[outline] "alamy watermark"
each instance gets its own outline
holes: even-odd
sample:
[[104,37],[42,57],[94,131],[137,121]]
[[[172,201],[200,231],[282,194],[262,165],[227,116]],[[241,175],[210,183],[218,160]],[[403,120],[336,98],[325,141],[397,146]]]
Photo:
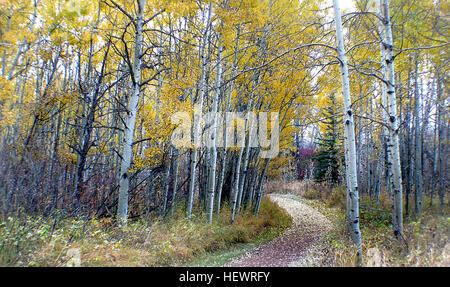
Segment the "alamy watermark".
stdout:
[[174,131],[171,138],[171,143],[178,148],[199,148],[203,147],[210,148],[214,147],[219,148],[237,148],[242,148],[248,143],[251,148],[260,148],[260,158],[273,158],[279,155],[279,112],[248,112],[243,113],[235,112],[217,113],[211,112],[202,114],[197,107],[194,112],[194,118],[190,112],[177,112],[171,116],[171,123],[177,126]]
[[79,15],[81,14],[82,6],[80,0],[70,0],[65,3],[65,9],[70,13],[75,13]]

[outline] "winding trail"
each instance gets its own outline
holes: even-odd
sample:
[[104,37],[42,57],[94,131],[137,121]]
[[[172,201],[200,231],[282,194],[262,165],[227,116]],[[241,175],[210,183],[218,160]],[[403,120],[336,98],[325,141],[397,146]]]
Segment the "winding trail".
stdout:
[[279,237],[254,249],[242,257],[235,259],[224,266],[233,267],[290,267],[313,266],[320,262],[321,256],[316,250],[323,237],[332,230],[333,224],[322,214],[312,207],[301,201],[301,198],[297,198],[290,195],[274,194],[269,194],[269,199],[277,203],[288,212],[293,219],[293,224]]

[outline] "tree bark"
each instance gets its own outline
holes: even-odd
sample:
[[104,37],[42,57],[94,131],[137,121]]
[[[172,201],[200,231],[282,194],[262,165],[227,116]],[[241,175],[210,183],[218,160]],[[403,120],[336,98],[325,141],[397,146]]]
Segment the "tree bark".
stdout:
[[212,113],[212,125],[210,129],[211,133],[210,142],[211,146],[210,151],[210,167],[208,187],[208,194],[207,198],[208,202],[207,207],[207,219],[209,223],[212,223],[213,212],[214,206],[214,201],[216,182],[217,156],[217,150],[216,146],[217,136],[217,122],[218,104],[220,91],[220,87],[222,82],[222,48],[221,43],[219,43],[218,54],[218,59],[216,75],[216,82],[215,86]]
[[[225,176],[227,157],[228,153],[227,152],[228,139],[227,135],[228,125],[228,118],[227,114],[230,108],[231,100],[232,93],[234,89],[234,81],[235,80],[231,80],[227,99],[226,107],[223,119],[224,121],[224,126],[222,134],[223,136],[223,155],[221,167],[221,173],[219,179],[217,190],[218,194],[217,195],[217,202],[216,206],[217,214],[218,216],[220,214],[221,200],[223,185]],[[236,76],[239,46],[240,31],[240,27],[237,27],[236,45],[235,50],[232,74],[231,75],[231,79],[232,79]]]
[[385,39],[383,39],[383,43],[385,55],[386,69],[387,93],[388,98],[389,128],[389,132],[390,142],[392,146],[392,174],[393,178],[392,183],[392,188],[394,199],[393,221],[394,221],[393,227],[394,235],[398,238],[402,237],[403,231],[402,195],[402,184],[400,158],[399,137],[399,123],[397,117],[397,109],[395,83],[394,58],[393,47],[393,38],[390,19],[389,8],[389,0],[380,0],[383,19],[383,25],[385,33]]
[[351,210],[350,211],[350,222],[353,241],[357,248],[357,265],[360,265],[362,260],[362,248],[361,235],[359,225],[359,196],[357,174],[356,152],[354,120],[352,108],[352,104],[350,92],[350,87],[348,67],[344,45],[343,30],[342,25],[341,12],[339,4],[339,0],[334,0],[334,5],[338,56],[340,61],[342,81],[342,86],[344,101],[344,111],[345,115],[344,119],[345,123],[344,132],[345,158],[346,156],[347,168],[346,175],[348,178],[347,183],[348,195],[350,199]]
[[130,184],[130,178],[129,171],[131,164],[133,153],[132,149],[136,117],[139,100],[141,84],[141,58],[143,42],[143,29],[144,21],[143,17],[146,0],[137,0],[137,8],[138,6],[137,16],[135,20],[135,41],[134,56],[132,70],[133,75],[132,84],[132,93],[128,103],[124,131],[124,140],[120,172],[119,195],[118,208],[117,215],[123,225],[127,225],[128,209],[128,203]]
[[[209,5],[205,31],[202,42],[201,49],[201,73],[199,87],[199,97],[198,102],[195,108],[198,109],[197,114],[197,120],[195,120],[196,114],[194,110],[194,119],[193,123],[192,132],[194,144],[191,155],[190,172],[190,177],[189,190],[187,210],[187,218],[191,220],[193,206],[195,187],[196,164],[197,158],[197,148],[199,148],[201,143],[200,127],[200,123],[202,116],[202,111],[204,98],[207,88],[206,86],[207,62],[206,52],[207,48],[207,44],[209,36],[211,18],[212,2]],[[192,103],[194,106],[194,101]]]
[[174,148],[175,149],[174,154],[175,159],[174,162],[173,175],[174,179],[173,187],[171,209],[171,214],[172,218],[174,216],[176,199],[178,180],[179,160],[179,153],[178,149]]
[[418,72],[418,56],[416,52],[415,59],[415,71],[414,86],[415,96],[414,100],[415,120],[415,153],[414,157],[415,159],[415,197],[415,212],[417,217],[420,218],[422,217],[423,203],[422,205],[423,197],[423,185],[422,162],[422,140],[420,121],[420,110],[421,100],[419,91],[418,78],[419,77]]

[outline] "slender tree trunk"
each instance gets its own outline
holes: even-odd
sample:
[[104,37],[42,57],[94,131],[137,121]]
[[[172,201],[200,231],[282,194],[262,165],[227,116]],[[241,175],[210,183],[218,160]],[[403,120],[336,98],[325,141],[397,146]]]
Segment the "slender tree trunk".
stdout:
[[259,215],[260,206],[261,204],[263,187],[265,175],[267,171],[269,163],[270,163],[270,158],[266,158],[264,163],[264,167],[262,172],[259,178],[258,187],[258,191],[256,196],[255,203],[253,210],[253,214],[257,216]]
[[[238,189],[238,195],[237,212],[239,212],[241,207],[242,202],[243,194],[244,183],[248,172],[248,160],[250,151],[251,139],[253,131],[253,127],[255,123],[255,119],[250,115],[252,115],[251,110],[253,108],[252,104],[253,96],[253,91],[250,96],[250,101],[246,118],[246,126],[245,130],[248,131],[248,136],[244,131],[244,137],[243,142],[246,142],[245,151],[242,167],[240,170],[241,174],[239,175],[240,179]],[[244,139],[247,138],[247,141]]]
[[381,7],[383,18],[383,25],[385,33],[385,39],[383,39],[383,43],[385,55],[386,69],[387,93],[388,97],[389,131],[390,142],[392,146],[392,174],[393,178],[392,183],[392,189],[394,196],[394,201],[393,220],[395,224],[393,224],[394,235],[398,238],[402,237],[403,231],[402,193],[402,184],[400,158],[399,127],[399,123],[397,117],[397,109],[395,83],[394,59],[393,46],[393,38],[390,19],[389,6],[389,0],[380,0],[381,2],[380,9]]
[[[202,111],[204,98],[207,88],[206,84],[207,64],[206,49],[207,51],[207,44],[209,36],[211,17],[212,3],[209,3],[208,13],[205,31],[202,42],[201,51],[201,77],[199,85],[199,91],[198,102],[196,106],[197,112],[194,112],[194,122],[192,130],[194,145],[192,149],[190,168],[191,166],[190,175],[190,179],[188,200],[187,213],[187,218],[191,220],[194,197],[195,185],[196,166],[197,156],[197,148],[199,148],[201,140],[200,129],[200,123],[202,116]],[[196,113],[198,118],[195,121]]]
[[162,216],[165,217],[167,213],[167,209],[169,197],[170,185],[170,175],[171,167],[173,159],[172,154],[173,156],[173,147],[174,146],[170,145],[169,150],[169,160],[167,163],[165,172],[164,187],[165,191],[164,192],[164,201],[163,205]]
[[134,78],[132,80],[132,93],[128,103],[124,131],[124,139],[122,157],[120,172],[119,195],[118,208],[117,214],[123,225],[127,225],[128,207],[128,202],[130,186],[130,178],[129,171],[131,164],[133,153],[132,149],[136,117],[139,100],[141,84],[141,58],[143,42],[143,17],[146,0],[137,0],[138,11],[135,21],[136,34],[135,35],[135,43],[133,65],[132,70]]
[[[389,129],[383,125],[382,129],[383,133],[384,161],[385,171],[385,181],[386,193],[393,195],[391,188],[392,184],[392,150],[391,139],[389,135]],[[389,123],[388,107],[387,88],[385,84],[381,82],[381,99],[383,120],[385,123]],[[381,69],[383,77],[386,78],[387,71],[386,62],[386,57],[384,49],[384,45],[385,44],[381,43]],[[380,33],[383,40],[386,36],[386,31],[383,23],[380,23]],[[392,207],[394,210],[394,202]],[[394,220],[394,226],[396,223]]]
[[[435,121],[434,128],[434,139],[433,166],[433,170],[431,184],[432,188],[430,196],[430,207],[432,207],[434,194],[435,193],[439,176],[438,171],[439,152],[438,143],[438,118],[437,116]],[[436,93],[435,106],[436,113],[438,114],[439,107],[439,103],[437,87],[436,87],[436,91],[435,89],[434,85],[432,90],[437,92]],[[438,81],[435,81],[436,85],[438,85]]]
[[148,221],[151,209],[150,210],[152,196],[153,184],[153,175],[152,171],[149,171],[149,174],[146,181],[147,186],[146,189],[146,214],[145,212],[146,217],[145,217],[147,221]]
[[[236,203],[233,199],[232,217],[231,222],[235,221],[234,220],[235,213],[240,211],[242,201],[243,193],[243,188],[247,172],[248,162],[248,158],[250,150],[251,139],[253,131],[253,127],[255,119],[251,117],[253,105],[255,89],[259,86],[260,71],[256,69],[253,75],[251,92],[249,96],[249,101],[247,107],[247,113],[245,121],[245,126],[244,128],[242,145],[240,150],[237,168],[237,174],[235,187],[236,189],[236,193],[235,197],[237,201]],[[266,38],[268,34],[268,29],[264,28],[264,33],[261,38],[259,46],[257,60],[261,59],[266,48]],[[243,155],[244,147],[245,151],[244,160],[242,164],[242,168],[240,167],[240,163]],[[248,138],[247,142],[247,146],[245,146],[246,141],[246,137]],[[246,135],[248,130],[248,137]],[[271,6],[272,2],[268,5]]]
[[174,162],[173,175],[174,179],[172,196],[171,211],[171,216],[173,217],[174,215],[176,199],[178,180],[179,160],[179,153],[178,149],[175,148],[174,155],[175,159]]
[[218,54],[218,61],[216,75],[216,82],[215,86],[212,113],[212,121],[210,142],[211,146],[210,149],[210,167],[208,187],[208,193],[207,200],[208,198],[207,211],[207,219],[209,223],[212,223],[216,182],[217,156],[217,150],[216,146],[217,136],[217,118],[219,97],[220,93],[220,89],[222,81],[222,49],[221,43],[219,43]]
[[[52,210],[57,208],[58,196],[58,181],[54,171],[56,163],[58,162],[58,153],[60,137],[60,133],[62,121],[62,112],[59,112],[58,115],[56,131],[53,148],[53,152],[50,170],[50,174],[53,192],[53,199]],[[61,109],[61,105],[60,103],[60,107]]]
[[[411,177],[412,171],[412,165],[411,156],[412,158],[411,149],[411,123],[410,125],[411,119],[411,114],[409,90],[408,93],[408,103],[406,109],[406,127],[405,125],[406,133],[405,141],[406,155],[405,163],[406,167],[405,166],[406,174],[406,179],[405,202],[405,216],[409,216],[409,197],[410,199],[412,176]],[[408,76],[408,80],[409,82],[409,78]]]
[[422,136],[421,134],[420,117],[420,112],[421,100],[419,91],[418,78],[419,77],[418,72],[418,56],[416,52],[415,59],[415,76],[414,81],[415,85],[414,89],[415,93],[414,103],[415,113],[415,165],[415,212],[417,217],[420,218],[422,217],[423,203],[422,205],[423,197],[423,185],[422,162],[422,144],[421,140]]
[[444,192],[445,194],[444,178],[446,175],[446,171],[444,168],[445,162],[444,164],[445,148],[444,144],[445,138],[445,134],[444,136],[445,131],[444,114],[444,101],[442,97],[442,79],[439,73],[438,75],[437,88],[438,115],[437,119],[438,123],[438,142],[437,140],[438,147],[438,151],[439,159],[438,164],[439,176],[436,180],[438,181],[439,207],[441,215],[443,211],[444,201]]
[[[221,173],[219,179],[217,190],[218,194],[217,195],[217,207],[216,205],[217,215],[220,215],[221,199],[223,186],[225,175],[227,159],[228,133],[227,135],[228,125],[228,118],[227,114],[230,108],[231,100],[232,93],[234,89],[234,81],[235,80],[231,80],[227,99],[226,108],[223,119],[224,121],[224,126],[222,134],[223,140],[223,157],[221,167]],[[231,78],[232,79],[236,76],[238,56],[239,45],[240,31],[240,27],[237,27],[237,31],[235,52],[234,57],[233,68]]]
[[347,159],[347,170],[346,175],[348,178],[347,182],[349,185],[347,186],[351,207],[350,219],[351,223],[352,238],[357,248],[357,265],[360,265],[362,260],[362,248],[361,235],[359,225],[359,196],[357,174],[356,155],[355,134],[354,121],[350,91],[349,75],[345,50],[344,47],[344,43],[341,13],[339,4],[339,0],[334,0],[334,6],[336,30],[337,42],[337,50],[341,65],[342,85],[344,101],[345,122],[344,133],[345,155]]
[[235,179],[233,191],[234,189],[234,191],[232,203],[231,222],[232,223],[234,222],[237,209],[237,206],[239,194],[239,185],[241,173],[241,163],[244,149],[245,143],[246,125],[243,131],[242,138],[242,142],[236,164]]
[[[3,52],[2,63],[2,77],[4,77],[6,76],[7,64],[7,50],[6,48]],[[10,29],[11,23],[12,13],[12,9],[9,9],[7,17],[6,26],[5,32],[8,33]]]

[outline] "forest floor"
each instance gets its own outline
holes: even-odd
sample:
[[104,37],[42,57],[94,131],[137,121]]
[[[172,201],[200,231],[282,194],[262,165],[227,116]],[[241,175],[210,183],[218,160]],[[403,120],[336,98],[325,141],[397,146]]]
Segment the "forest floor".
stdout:
[[[259,215],[254,217],[250,209],[246,209],[237,215],[234,224],[229,224],[231,209],[226,205],[212,224],[205,224],[205,216],[201,212],[191,221],[185,220],[183,205],[178,207],[172,218],[162,218],[154,217],[152,221],[132,221],[125,227],[119,227],[109,218],[92,219],[72,218],[62,219],[58,216],[53,219],[26,216],[12,218],[0,223],[0,266],[168,266],[253,267],[272,266],[276,267],[319,266],[355,266],[355,249],[347,235],[345,225],[346,187],[327,188],[323,185],[297,181],[288,183],[278,182],[268,182]],[[404,228],[404,242],[395,240],[392,233],[390,196],[383,193],[378,204],[362,194],[360,215],[364,266],[450,266],[450,222],[449,203],[444,206],[443,214],[438,213],[438,205],[424,202],[424,214],[422,218],[405,217]]]
[[260,246],[241,257],[235,259],[223,266],[232,267],[261,267],[266,266],[283,267],[318,266],[323,259],[319,247],[323,240],[322,240],[333,228],[333,223],[324,215],[316,209],[305,203],[305,199],[298,196],[287,194],[269,194],[269,199],[277,203],[280,207],[284,208],[293,220],[292,226],[285,231],[282,235],[271,241]]

